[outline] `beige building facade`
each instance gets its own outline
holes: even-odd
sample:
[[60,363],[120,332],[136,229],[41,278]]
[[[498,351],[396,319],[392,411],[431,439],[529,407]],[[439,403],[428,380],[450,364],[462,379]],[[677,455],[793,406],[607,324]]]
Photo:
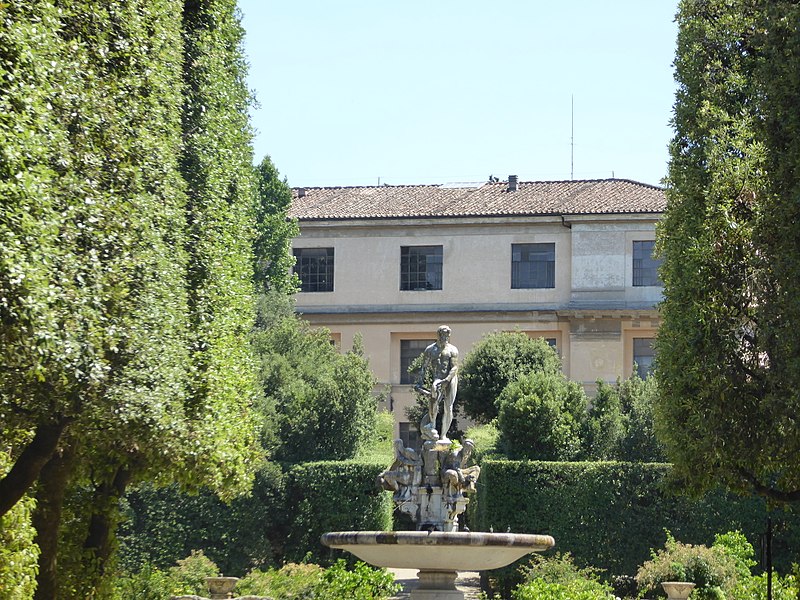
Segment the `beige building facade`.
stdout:
[[561,356],[565,374],[592,391],[598,380],[611,382],[630,375],[636,363],[644,374],[653,357],[652,342],[659,324],[657,305],[663,293],[652,252],[656,224],[666,206],[663,189],[626,180],[547,182],[517,182],[513,176],[508,181],[438,186],[390,186],[295,189],[291,215],[299,220],[300,235],[292,242],[302,289],[296,296],[297,311],[312,324],[329,328],[335,342],[347,350],[359,334],[381,388],[389,392],[385,408],[395,413],[396,433],[413,445],[416,433],[405,417],[405,408],[414,401],[406,365],[435,339],[437,326],[447,323],[452,329],[452,340],[463,358],[480,338],[494,331],[519,331],[548,340]]

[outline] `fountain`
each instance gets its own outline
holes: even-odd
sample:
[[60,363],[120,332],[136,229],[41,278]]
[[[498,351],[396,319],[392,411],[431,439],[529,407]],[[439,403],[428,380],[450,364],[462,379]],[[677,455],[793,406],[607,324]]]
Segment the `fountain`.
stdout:
[[[417,531],[354,531],[325,533],[321,539],[323,544],[332,548],[347,550],[365,562],[382,567],[418,569],[419,587],[411,593],[412,600],[463,600],[464,594],[455,588],[456,572],[488,570],[506,566],[529,553],[547,550],[555,544],[552,537],[545,535],[459,531],[459,517],[465,510],[480,474],[480,466],[468,464],[474,445],[471,440],[451,441],[446,436],[452,421],[452,412],[457,391],[458,351],[449,341],[450,328],[442,325],[438,331],[438,340],[424,351],[420,380],[415,388],[428,402],[428,411],[420,423],[420,431],[424,441],[421,454],[410,448],[404,448],[401,440],[395,440],[395,458],[393,464],[378,477],[379,486],[393,492],[393,500],[398,510],[410,516],[416,525]],[[445,433],[440,437],[436,427],[440,404],[443,408],[441,431]],[[432,381],[429,388],[424,387],[426,376]]]

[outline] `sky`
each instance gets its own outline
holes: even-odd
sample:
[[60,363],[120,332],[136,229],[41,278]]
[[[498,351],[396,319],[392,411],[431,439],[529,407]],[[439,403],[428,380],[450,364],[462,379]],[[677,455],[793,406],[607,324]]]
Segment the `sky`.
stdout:
[[422,184],[481,181],[516,174],[520,181],[621,178],[657,185],[666,174],[675,88],[672,66],[677,29],[674,20],[678,0],[494,0],[490,2],[474,0],[239,0],[249,69],[248,83],[259,105],[251,111],[256,163],[268,154],[292,187]]

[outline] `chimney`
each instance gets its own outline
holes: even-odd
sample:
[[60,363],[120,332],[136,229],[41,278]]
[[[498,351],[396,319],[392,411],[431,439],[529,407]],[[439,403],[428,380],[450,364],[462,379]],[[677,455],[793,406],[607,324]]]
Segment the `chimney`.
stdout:
[[305,196],[306,194],[306,189],[302,187],[297,189],[297,194],[298,198],[301,198]]
[[508,187],[507,191],[512,192],[513,192],[517,191],[518,187],[518,176],[516,175],[509,175],[508,182]]

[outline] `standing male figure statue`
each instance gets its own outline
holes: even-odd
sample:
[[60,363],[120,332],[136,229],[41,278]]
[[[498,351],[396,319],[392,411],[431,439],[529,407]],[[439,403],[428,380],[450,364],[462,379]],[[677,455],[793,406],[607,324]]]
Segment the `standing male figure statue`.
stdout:
[[[458,380],[457,374],[458,368],[458,349],[448,341],[452,330],[447,326],[440,326],[437,332],[437,341],[426,348],[423,355],[423,362],[418,382],[414,389],[428,396],[428,413],[421,424],[421,428],[424,436],[427,428],[431,432],[435,431],[440,402],[443,407],[443,414],[441,432],[438,442],[449,443],[447,434],[453,419],[453,409],[457,392]],[[424,382],[426,377],[430,372],[433,380],[430,391],[424,389]]]

